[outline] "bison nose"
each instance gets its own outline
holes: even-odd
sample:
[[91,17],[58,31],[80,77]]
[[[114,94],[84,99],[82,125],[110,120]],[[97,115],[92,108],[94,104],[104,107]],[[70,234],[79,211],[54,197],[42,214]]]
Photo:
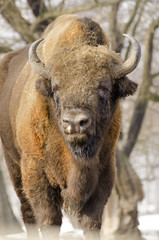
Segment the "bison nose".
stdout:
[[85,133],[89,133],[90,127],[91,129],[92,121],[88,114],[84,112],[82,112],[76,111],[78,112],[72,110],[68,111],[63,115],[62,124],[64,131],[66,134],[81,133],[79,134]]

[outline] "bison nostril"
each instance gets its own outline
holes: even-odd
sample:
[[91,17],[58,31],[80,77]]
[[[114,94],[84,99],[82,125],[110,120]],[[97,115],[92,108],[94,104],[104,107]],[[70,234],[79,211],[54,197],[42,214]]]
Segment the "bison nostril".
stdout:
[[88,123],[88,119],[84,119],[86,120],[81,120],[79,123],[80,127],[83,127],[87,125]]
[[67,118],[64,118],[62,121],[62,125],[65,133],[68,134],[74,133],[73,132],[73,130],[74,128],[71,120]]
[[64,113],[62,120],[62,125],[64,132],[64,133],[69,134],[85,134],[90,133],[91,127],[92,126],[93,128],[91,116],[89,116],[89,114],[83,111],[76,109],[78,110],[69,110]]
[[72,126],[71,120],[67,118],[64,118],[62,121],[62,125],[64,129],[66,129],[70,131],[70,130]]
[[63,119],[63,122],[69,124],[70,122],[71,121],[67,119]]
[[71,119],[66,117],[65,119],[64,117],[62,121],[63,125],[63,126],[68,127],[66,126],[72,125],[72,120]]

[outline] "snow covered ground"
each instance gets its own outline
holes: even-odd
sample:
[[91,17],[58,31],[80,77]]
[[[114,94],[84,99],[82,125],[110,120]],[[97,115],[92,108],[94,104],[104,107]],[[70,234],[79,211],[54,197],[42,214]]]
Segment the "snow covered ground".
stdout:
[[150,240],[159,240],[159,214],[155,214],[153,215],[144,215],[139,217],[139,224],[140,222],[139,228],[143,234],[143,237],[145,237],[145,239]]
[[[139,219],[139,224],[140,222],[139,228],[143,234],[143,237],[147,240],[159,240],[159,214],[156,214],[152,215],[148,215],[140,216]],[[79,230],[74,231],[74,230],[66,217],[64,220],[63,225],[61,231],[62,234],[60,240],[66,240],[66,239],[70,240],[70,238],[76,240],[84,240],[84,237],[82,236],[82,232],[83,231]],[[9,235],[4,237],[0,237],[0,240],[26,240],[26,235],[25,233],[21,233],[23,234]]]

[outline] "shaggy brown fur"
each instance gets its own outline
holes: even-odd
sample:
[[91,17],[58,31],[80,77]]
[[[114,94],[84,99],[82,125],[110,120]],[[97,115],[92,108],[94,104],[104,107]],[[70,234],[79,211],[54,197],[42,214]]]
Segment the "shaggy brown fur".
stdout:
[[[5,157],[13,184],[20,200],[23,219],[28,228],[30,223],[37,223],[42,230],[51,225],[61,225],[62,220],[61,207],[71,215],[75,215],[85,232],[100,229],[103,209],[111,192],[115,175],[115,147],[119,135],[121,124],[120,98],[134,93],[137,85],[126,78],[116,80],[116,66],[120,67],[122,63],[119,56],[108,48],[108,41],[99,25],[88,18],[80,18],[74,15],[66,15],[60,17],[45,30],[44,36],[45,40],[38,45],[38,54],[41,60],[48,66],[53,66],[51,80],[40,77],[32,70],[28,60],[28,47],[21,50],[9,53],[0,63],[0,69],[1,73],[0,82],[0,131]],[[79,134],[65,134],[63,118],[68,112],[72,114],[83,113],[91,119],[91,125],[84,136]]]

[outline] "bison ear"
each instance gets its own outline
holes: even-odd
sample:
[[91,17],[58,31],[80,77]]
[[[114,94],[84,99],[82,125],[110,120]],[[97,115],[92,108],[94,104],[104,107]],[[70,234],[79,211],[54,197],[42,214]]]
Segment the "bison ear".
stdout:
[[136,91],[138,84],[130,80],[129,79],[129,78],[125,76],[126,77],[120,78],[122,79],[117,79],[115,82],[115,87],[114,85],[115,93],[115,97],[120,98],[124,98],[130,95],[133,95]]
[[39,78],[41,79],[36,80],[35,85],[36,90],[42,94],[43,96],[47,97],[51,96],[52,92],[51,94],[51,81],[49,81],[43,78]]

